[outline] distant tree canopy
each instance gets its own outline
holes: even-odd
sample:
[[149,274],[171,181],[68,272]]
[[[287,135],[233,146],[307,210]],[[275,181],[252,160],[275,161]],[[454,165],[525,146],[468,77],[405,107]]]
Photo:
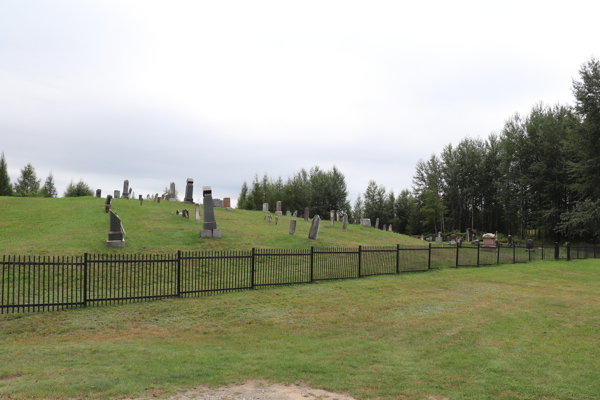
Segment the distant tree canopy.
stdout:
[[15,183],[14,188],[14,195],[20,197],[34,197],[38,196],[41,180],[37,180],[36,172],[34,167],[29,163],[22,169],[20,176]]
[[499,135],[491,134],[486,140],[467,138],[462,139],[457,146],[447,145],[439,156],[434,154],[426,161],[420,159],[416,166],[411,193],[405,190],[393,201],[393,193],[386,193],[384,187],[370,181],[364,195],[364,215],[369,218],[380,218],[380,224],[391,223],[397,232],[413,234],[443,232],[465,232],[467,227],[473,227],[481,233],[494,231],[525,237],[534,232],[539,236],[560,241],[564,238],[600,239],[600,60],[592,58],[580,67],[580,80],[573,82],[574,106],[535,104],[528,115],[515,114],[506,121]]
[[284,183],[281,177],[274,181],[265,173],[261,181],[256,174],[250,188],[246,182],[243,183],[237,203],[237,208],[249,210],[262,210],[263,203],[269,203],[269,210],[274,213],[277,201],[282,201],[282,211],[298,211],[301,215],[304,211],[305,207],[309,207],[311,216],[318,214],[323,218],[331,209],[350,213],[351,209],[344,175],[334,166],[331,170],[325,171],[316,166],[308,172],[304,169],[296,173]]
[[50,172],[45,182],[43,187],[40,190],[40,196],[45,197],[56,197],[57,195],[57,191],[55,185],[53,176],[51,172]]
[[3,151],[0,157],[0,196],[11,196],[13,193],[13,189],[10,181],[10,177],[8,176],[7,165],[5,159]]
[[72,180],[64,191],[64,197],[74,197],[93,196],[93,189],[86,183],[81,179],[75,185]]

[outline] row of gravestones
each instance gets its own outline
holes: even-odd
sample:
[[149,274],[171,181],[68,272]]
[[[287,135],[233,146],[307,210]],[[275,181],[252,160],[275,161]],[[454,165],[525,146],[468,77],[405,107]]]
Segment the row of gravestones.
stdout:
[[[361,218],[360,221],[360,225],[366,227],[372,228],[371,222],[370,218]],[[387,225],[383,223],[383,230],[386,231],[393,232],[392,225],[392,224]],[[379,230],[379,218],[377,218],[375,222],[374,228]]]
[[[318,239],[320,230],[320,222],[321,220],[319,215],[315,215],[312,220],[311,226],[308,234],[308,238],[314,240]],[[296,219],[291,219],[289,225],[289,229],[288,231],[289,235],[296,235]],[[346,214],[343,218],[342,230],[347,230],[348,226],[348,215]],[[263,219],[270,223],[274,220],[273,219],[272,215],[265,215]],[[279,218],[277,215],[275,218],[275,224],[279,226]],[[306,214],[305,215],[305,220],[307,220]]]

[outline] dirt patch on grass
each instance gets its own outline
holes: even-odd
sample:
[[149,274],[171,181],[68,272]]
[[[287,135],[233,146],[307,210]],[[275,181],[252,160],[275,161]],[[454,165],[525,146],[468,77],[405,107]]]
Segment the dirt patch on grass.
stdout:
[[[199,387],[183,392],[178,393],[166,399],[171,400],[189,400],[193,399],[200,400],[313,400],[317,399],[322,400],[355,400],[354,398],[347,395],[325,391],[304,386],[292,385],[273,384],[263,381],[251,381],[243,384],[212,389],[204,387]],[[152,399],[152,396],[147,398],[125,399],[123,400],[139,400]],[[155,393],[151,395],[157,397]]]

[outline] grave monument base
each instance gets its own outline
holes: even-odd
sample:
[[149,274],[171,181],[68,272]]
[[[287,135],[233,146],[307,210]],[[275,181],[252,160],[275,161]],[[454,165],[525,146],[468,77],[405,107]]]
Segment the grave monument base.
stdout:
[[211,229],[213,230],[208,229],[204,229],[200,231],[200,237],[203,238],[220,238],[221,236],[221,230],[219,229]]
[[109,240],[107,239],[106,238],[105,243],[107,247],[118,248],[124,248],[125,242],[125,240]]

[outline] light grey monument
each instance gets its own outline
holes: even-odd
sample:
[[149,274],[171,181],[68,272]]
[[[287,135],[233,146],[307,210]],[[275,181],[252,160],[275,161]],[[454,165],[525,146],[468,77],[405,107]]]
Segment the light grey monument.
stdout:
[[197,223],[201,222],[200,215],[201,217],[200,212],[200,204],[197,203],[195,206],[196,210],[196,221]]
[[421,241],[424,241],[424,235],[421,235],[420,238]]
[[375,229],[379,229],[379,218],[377,218],[375,222]]
[[170,184],[170,190],[169,197],[168,201],[176,202],[177,200],[176,193],[176,189],[175,184],[176,183],[172,182]]
[[286,211],[286,216],[291,217],[292,215],[290,211],[288,211],[290,210]]
[[441,232],[438,232],[438,235],[435,240],[436,244],[442,244],[443,242],[441,235]]
[[371,222],[369,218],[361,218],[360,221],[361,226],[362,226],[366,227],[371,228]]
[[296,221],[297,220],[294,219],[290,220],[289,229],[288,233],[290,234],[288,235],[295,235],[296,231]]
[[391,232],[393,232],[392,225],[391,223],[388,227],[388,231]]
[[304,211],[304,220],[307,221],[308,221],[309,217],[309,209],[307,206]]
[[120,219],[117,214],[110,210],[109,215],[109,227],[108,238],[105,242],[107,247],[123,248],[125,243],[124,237],[125,233]]
[[270,215],[267,216],[267,220],[270,224],[272,221],[272,216]]
[[159,195],[157,194],[159,193],[156,193],[154,198],[156,202],[157,201],[158,202]]
[[282,215],[281,205],[281,201],[277,201],[276,204],[276,214],[278,215]]
[[115,190],[114,192],[114,196],[115,200],[116,198],[120,198],[120,192],[119,190]]
[[275,217],[276,225],[280,224],[279,223],[279,217],[277,216]]
[[140,194],[140,200],[139,198],[140,204],[140,206],[143,206],[144,202],[143,196],[142,198]]
[[188,218],[189,220],[189,211],[186,209],[185,208],[182,212],[183,219],[184,218]]
[[336,222],[339,222],[340,220],[340,214],[339,210],[335,212]]
[[216,208],[222,208],[224,207],[224,203],[222,199],[213,199],[213,207]]
[[129,189],[129,182],[128,180],[124,180],[123,191],[122,197],[128,199],[129,199],[130,192]]
[[296,209],[292,215],[292,217],[296,218],[297,216],[297,211]]
[[204,186],[203,189],[204,222],[203,229],[200,233],[201,233],[201,238],[217,238],[221,237],[221,233],[220,229],[217,229],[217,225],[214,212],[212,194],[212,190],[210,186]]
[[150,199],[150,195],[148,194],[147,193],[146,200],[149,200]]
[[348,214],[344,214],[343,219],[343,227],[342,225],[343,230],[347,230],[348,226]]
[[330,222],[332,226],[335,226],[335,212],[334,210],[330,210]]
[[320,226],[320,219],[319,215],[315,215],[312,220],[312,223],[309,231],[308,238],[312,240],[317,240],[319,236]]
[[96,197],[99,198],[101,197],[101,189],[97,189],[96,192]]
[[193,203],[193,184],[194,182],[192,178],[188,178],[186,182],[186,187],[184,201],[186,203]]
[[267,203],[263,203],[263,212],[269,212],[269,204]]
[[112,208],[112,198],[114,198],[110,195],[108,195],[105,202],[104,207],[104,209],[105,213],[109,213],[109,212]]
[[383,224],[383,231],[387,231],[387,225],[385,224]]

